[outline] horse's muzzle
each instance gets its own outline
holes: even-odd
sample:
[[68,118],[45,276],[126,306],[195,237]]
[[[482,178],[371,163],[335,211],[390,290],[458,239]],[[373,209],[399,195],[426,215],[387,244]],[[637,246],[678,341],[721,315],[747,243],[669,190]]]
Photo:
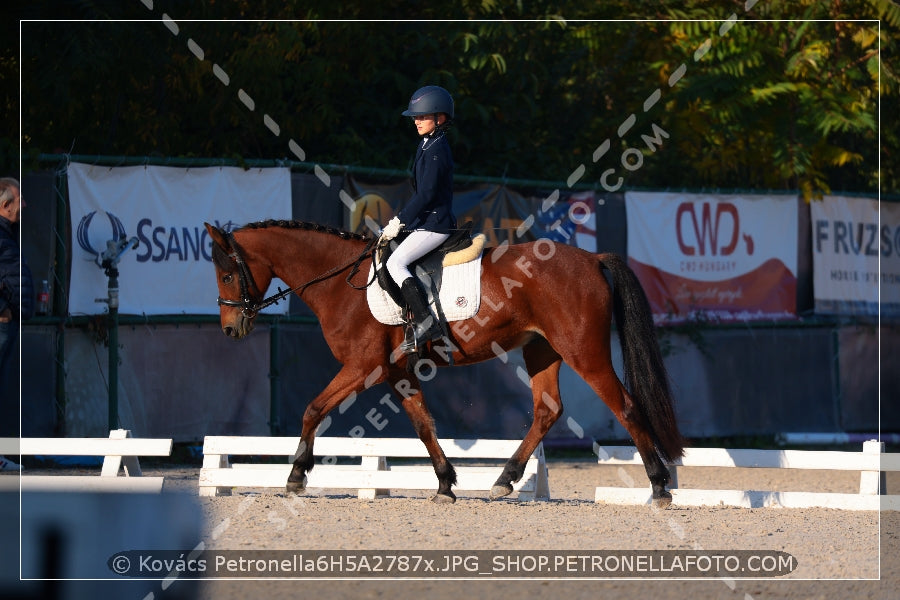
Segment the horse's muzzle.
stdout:
[[235,321],[230,325],[223,326],[223,333],[227,336],[236,339],[241,339],[247,336],[253,329],[253,320],[248,318],[243,315],[239,315]]

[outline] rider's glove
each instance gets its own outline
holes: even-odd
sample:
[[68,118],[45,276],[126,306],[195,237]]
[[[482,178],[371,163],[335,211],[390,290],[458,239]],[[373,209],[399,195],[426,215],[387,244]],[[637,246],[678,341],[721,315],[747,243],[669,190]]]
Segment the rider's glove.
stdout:
[[383,229],[381,233],[381,239],[384,241],[390,240],[396,238],[403,226],[400,222],[398,217],[394,216]]

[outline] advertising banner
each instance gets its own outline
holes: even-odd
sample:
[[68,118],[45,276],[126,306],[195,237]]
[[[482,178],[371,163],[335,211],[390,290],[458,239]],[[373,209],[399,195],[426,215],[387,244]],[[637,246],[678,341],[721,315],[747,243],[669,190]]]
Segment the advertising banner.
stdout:
[[694,319],[718,322],[791,319],[796,317],[798,197],[790,196],[755,196],[670,193],[626,192],[628,264],[635,270],[646,292],[657,324],[676,323]]
[[[107,297],[108,277],[101,266],[104,256],[118,256],[119,312],[126,314],[218,314],[216,280],[210,255],[211,243],[203,223],[207,222],[231,230],[250,222],[291,218],[290,171],[286,168],[244,170],[236,167],[182,168],[150,166],[118,167],[95,166],[73,163],[68,166],[68,181],[71,212],[72,253],[69,300],[69,315],[106,313],[106,304],[97,301]],[[287,313],[287,302],[268,308],[266,312]],[[273,292],[281,281],[274,280],[268,293]]]
[[[453,209],[460,227],[470,220],[473,224],[473,232],[485,234],[488,246],[497,246],[504,243],[516,244],[547,237],[555,242],[576,246],[592,252],[597,252],[595,200],[594,192],[580,192],[549,201],[544,198],[524,195],[503,185],[484,185],[454,188]],[[348,217],[348,229],[357,233],[377,232],[401,209],[412,195],[412,187],[408,181],[391,184],[369,183],[347,176],[343,192],[354,202]]]
[[827,196],[821,201],[813,201],[810,206],[812,229],[813,280],[815,311],[820,314],[843,315],[878,315],[880,298],[881,316],[900,316],[900,203],[881,202],[871,199],[836,196]]

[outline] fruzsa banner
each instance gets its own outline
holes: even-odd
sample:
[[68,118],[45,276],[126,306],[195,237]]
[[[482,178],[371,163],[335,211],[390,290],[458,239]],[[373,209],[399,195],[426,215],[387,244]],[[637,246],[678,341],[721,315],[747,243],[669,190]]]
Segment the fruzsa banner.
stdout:
[[[150,166],[120,167],[95,166],[73,163],[67,167],[73,243],[68,311],[70,315],[104,313],[108,306],[97,299],[106,299],[109,279],[102,265],[104,258],[118,258],[119,312],[127,314],[218,314],[215,272],[210,257],[211,241],[202,223],[207,222],[231,230],[250,222],[291,218],[290,169],[280,168],[245,170],[237,167],[181,168]],[[288,302],[268,308],[266,312],[287,314]],[[282,281],[276,279],[269,288],[271,294]]]
[[638,276],[648,296],[655,321],[659,324],[683,322],[694,319],[718,322],[791,319],[796,317],[798,199],[793,196],[754,196],[669,193],[626,192],[628,262]]
[[826,196],[823,200],[811,202],[813,280],[815,311],[820,314],[877,316],[880,305],[881,316],[900,316],[900,204],[883,202],[871,199],[836,196]]

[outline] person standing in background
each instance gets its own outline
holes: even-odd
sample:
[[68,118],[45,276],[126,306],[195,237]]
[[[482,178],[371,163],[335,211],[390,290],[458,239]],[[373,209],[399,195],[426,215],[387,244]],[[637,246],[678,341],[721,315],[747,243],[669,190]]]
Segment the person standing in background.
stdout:
[[[18,380],[18,374],[13,370],[14,359],[19,348],[21,322],[30,319],[34,312],[34,289],[30,269],[21,257],[19,246],[18,233],[21,210],[26,205],[21,198],[19,183],[15,178],[0,178],[0,393],[8,393],[5,391],[19,386],[9,384]],[[0,456],[0,470],[20,470],[21,466],[5,457]]]

